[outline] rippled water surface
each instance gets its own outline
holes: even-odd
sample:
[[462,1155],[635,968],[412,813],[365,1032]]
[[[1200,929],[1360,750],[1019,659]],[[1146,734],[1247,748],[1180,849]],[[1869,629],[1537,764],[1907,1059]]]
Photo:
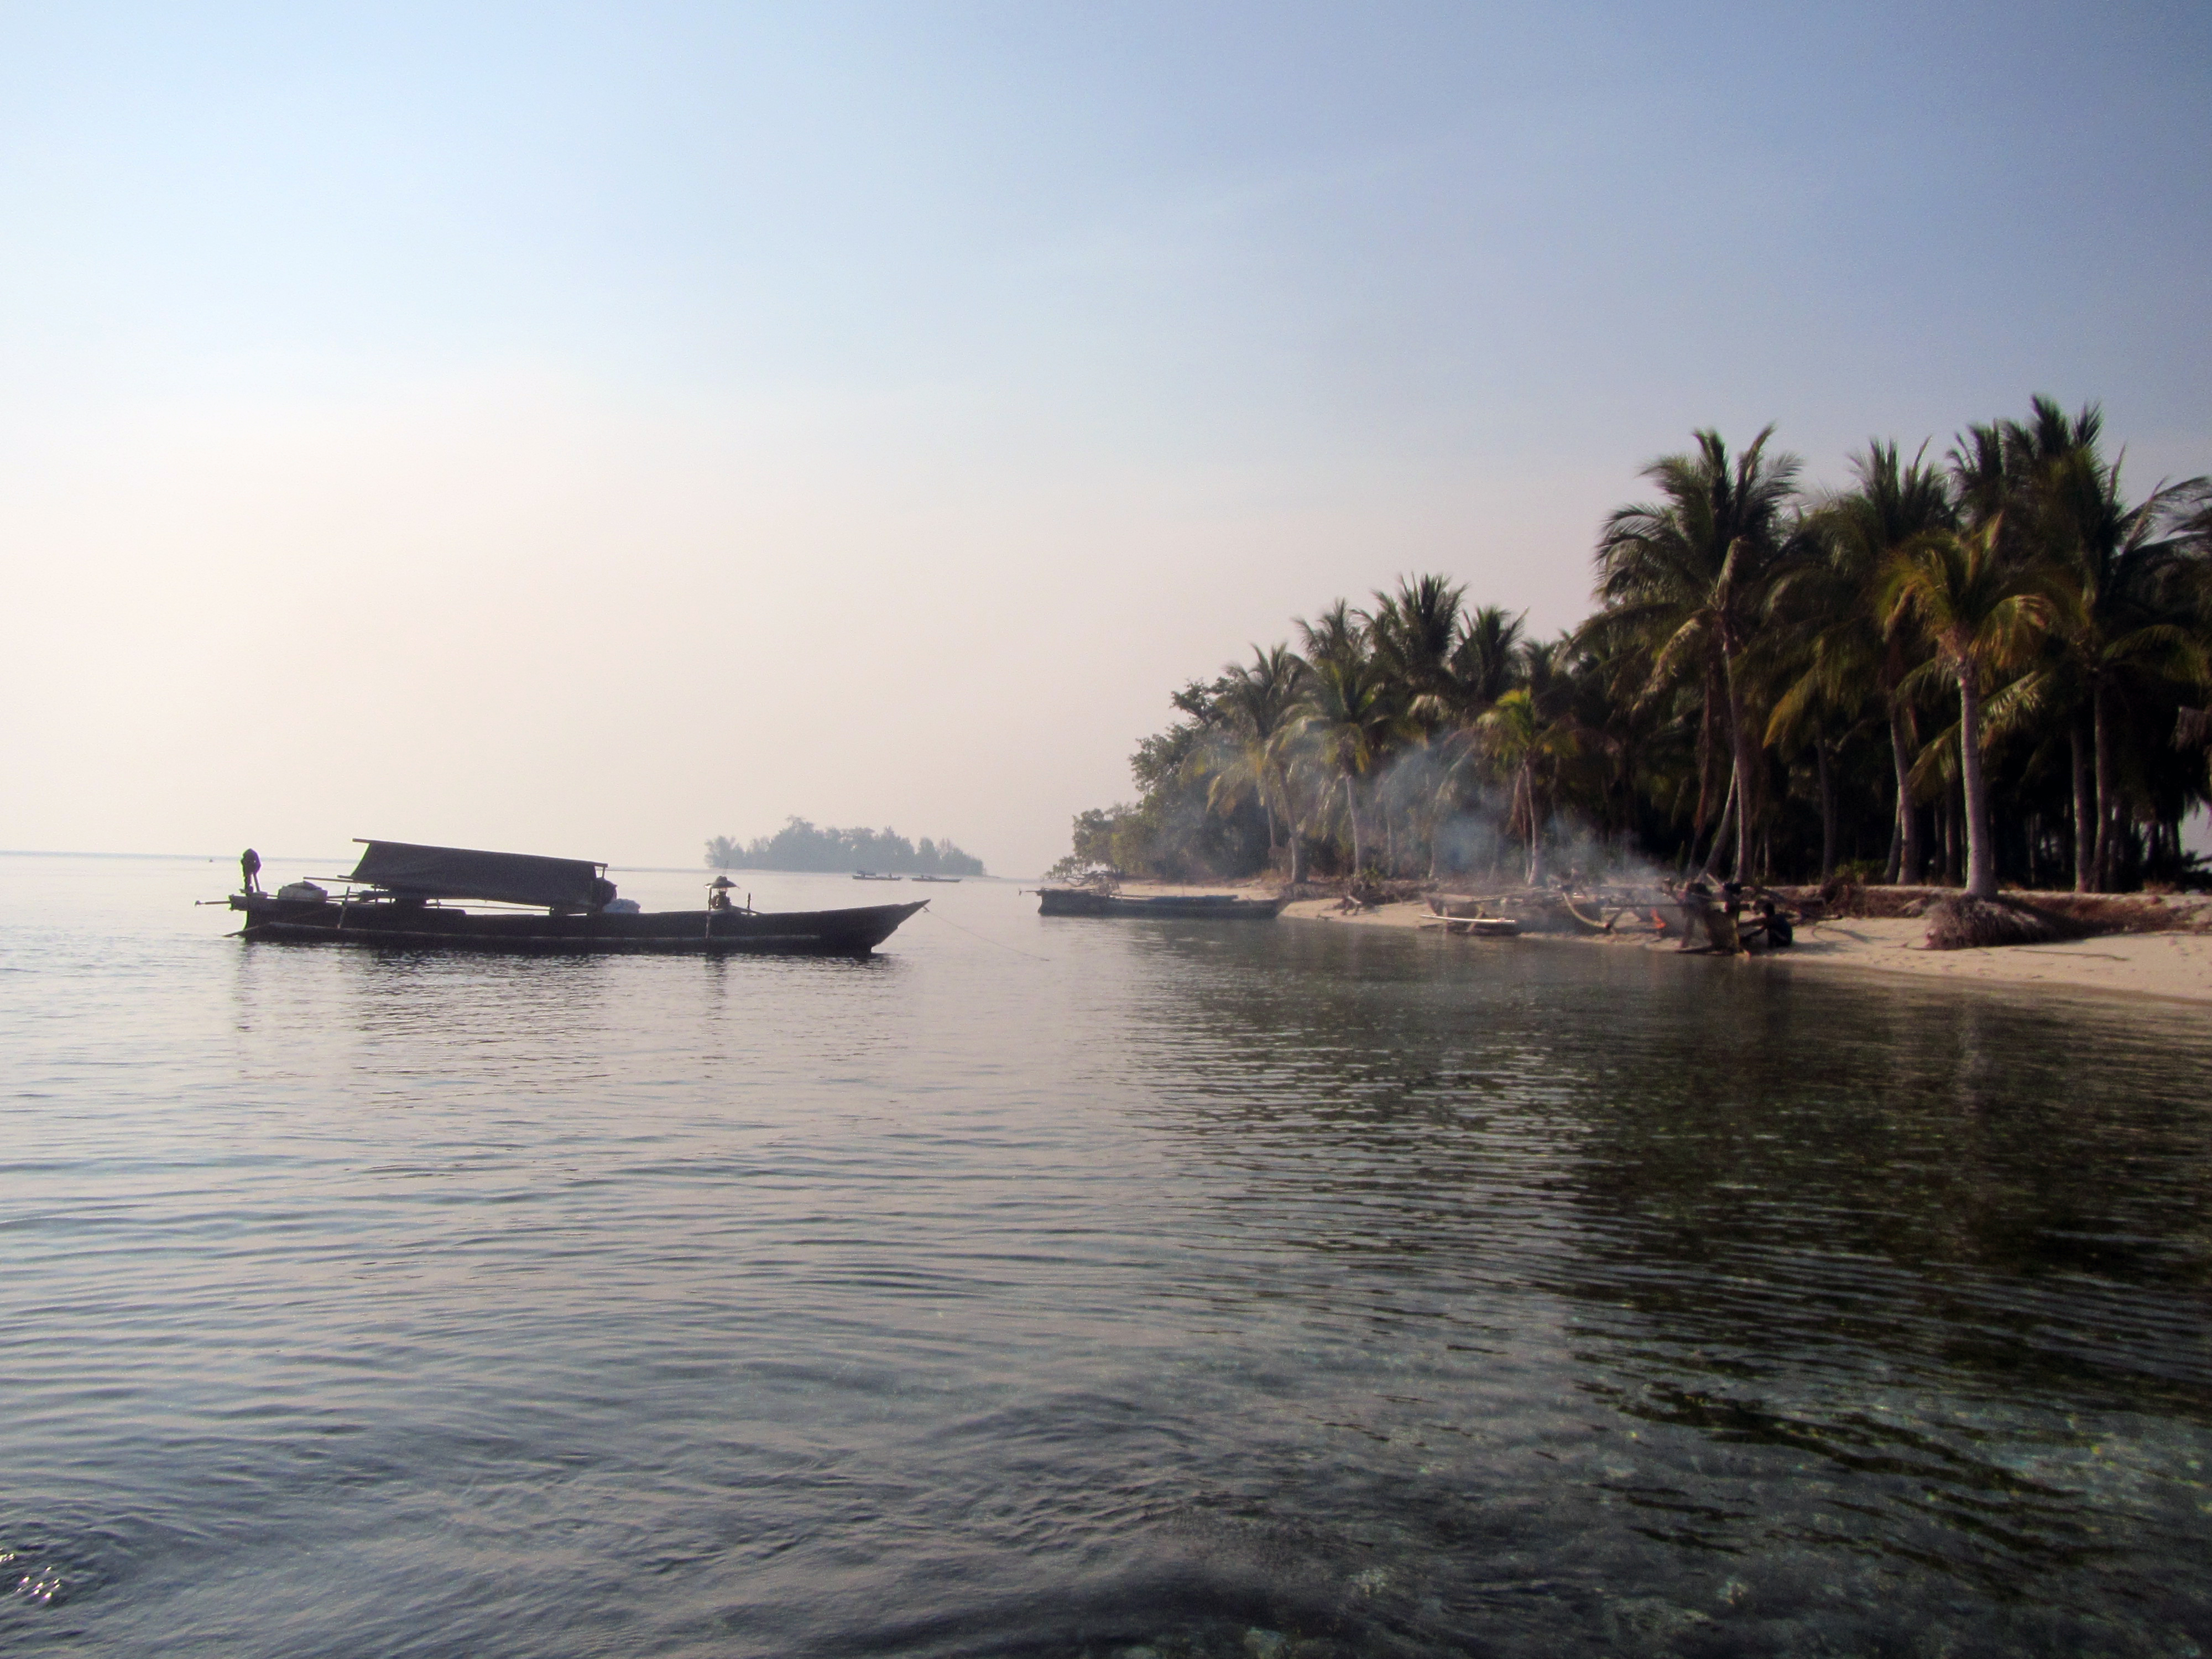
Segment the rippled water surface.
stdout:
[[[222,894],[235,867],[200,862],[0,857],[0,1044],[9,1079],[0,1201],[0,1652],[121,1655],[1155,1655],[2193,1653],[2212,1645],[2211,1040],[2204,1012],[1601,951],[1310,927],[1040,920],[1011,885],[944,887],[875,961],[515,960],[241,946],[194,897]],[[762,904],[848,903],[908,890],[761,874]],[[695,877],[617,874],[648,904],[695,902]]]

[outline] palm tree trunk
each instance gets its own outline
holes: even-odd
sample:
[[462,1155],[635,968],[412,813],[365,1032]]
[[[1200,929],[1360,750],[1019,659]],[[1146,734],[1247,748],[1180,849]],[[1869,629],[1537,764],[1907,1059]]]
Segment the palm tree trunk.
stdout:
[[1358,809],[1354,776],[1349,770],[1345,775],[1345,792],[1352,846],[1352,878],[1357,880],[1364,867]]
[[1737,827],[1734,875],[1738,882],[1746,879],[1751,852],[1750,801],[1753,758],[1750,732],[1743,711],[1743,696],[1736,670],[1735,654],[1732,652],[1726,656],[1729,720],[1735,775],[1735,793]]
[[2094,687],[2092,698],[2095,785],[2095,842],[2093,873],[2095,891],[2112,891],[2116,884],[2119,801],[2118,798],[2115,747],[2111,729],[2110,710],[2103,685]]
[[1543,874],[1541,831],[1533,769],[1524,762],[1520,781],[1528,836],[1528,856],[1525,880],[1529,886],[1540,884]]
[[1731,837],[1736,821],[1733,810],[1736,788],[1735,769],[1731,767],[1730,786],[1717,829],[1715,840],[1700,872],[1701,878],[1709,880],[1715,873],[1731,843]]
[[1908,733],[1909,711],[1893,707],[1891,713],[1890,734],[1897,789],[1897,808],[1900,848],[1895,881],[1906,885],[1917,884],[1921,878],[1923,860],[1919,820],[1912,799]]
[[1814,747],[1821,814],[1822,848],[1820,881],[1824,885],[1832,878],[1837,856],[1838,825],[1838,806],[1827,740],[1823,738],[1816,739]]
[[1981,738],[1981,694],[1972,669],[1962,667],[1959,675],[1961,710],[1960,737],[1960,769],[1965,805],[1967,851],[1965,896],[1982,899],[1994,899],[1997,893],[1997,872],[1988,793],[1984,772]]
[[1290,879],[1294,884],[1304,878],[1303,840],[1301,827],[1286,769],[1279,769],[1275,781],[1281,800],[1281,812],[1285,838],[1290,850]]
[[2087,892],[2094,890],[2096,822],[2095,800],[2091,758],[2092,741],[2086,731],[2083,719],[2078,713],[2072,722],[2069,732],[2072,767],[2075,888],[2077,892]]
[[1713,787],[1714,737],[1716,688],[1709,658],[1706,673],[1706,688],[1702,708],[1698,757],[1698,793],[1693,817],[1692,854],[1698,841],[1702,839],[1709,822],[1709,810]]

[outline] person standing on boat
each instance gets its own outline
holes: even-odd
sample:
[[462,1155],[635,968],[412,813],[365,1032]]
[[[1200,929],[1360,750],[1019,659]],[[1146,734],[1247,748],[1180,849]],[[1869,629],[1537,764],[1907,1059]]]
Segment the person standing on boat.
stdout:
[[725,875],[719,875],[709,885],[708,908],[710,911],[729,909],[731,906],[730,894],[735,884]]
[[240,860],[244,891],[248,894],[258,894],[260,890],[258,879],[262,866],[262,861],[256,850],[250,847],[243,852]]

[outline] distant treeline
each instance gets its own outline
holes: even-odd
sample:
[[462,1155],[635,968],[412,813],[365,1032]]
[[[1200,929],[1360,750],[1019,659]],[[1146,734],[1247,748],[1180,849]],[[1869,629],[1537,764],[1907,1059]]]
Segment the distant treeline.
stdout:
[[745,868],[792,871],[981,876],[986,873],[983,863],[947,840],[911,842],[891,829],[820,827],[794,815],[774,836],[756,838],[747,845],[720,836],[707,842],[707,864],[717,869]]

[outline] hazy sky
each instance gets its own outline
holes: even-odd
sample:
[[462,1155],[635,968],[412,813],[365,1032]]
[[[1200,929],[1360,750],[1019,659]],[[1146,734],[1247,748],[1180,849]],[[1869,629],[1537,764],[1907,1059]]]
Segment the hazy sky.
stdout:
[[708,836],[764,834],[790,814],[953,837],[1003,874],[1032,873],[1065,850],[1070,814],[1127,795],[1133,740],[1168,721],[1167,693],[1328,602],[1434,568],[1553,630],[1584,613],[1593,532],[1648,460],[1710,423],[1741,442],[1769,420],[1824,480],[1871,434],[1917,441],[2023,408],[2032,392],[2104,400],[2136,487],[2212,463],[2212,9],[2194,5],[1758,8],[1249,3],[653,5],[0,7],[0,529],[10,629],[0,664],[0,848],[328,853],[370,834],[646,863],[692,862]]

